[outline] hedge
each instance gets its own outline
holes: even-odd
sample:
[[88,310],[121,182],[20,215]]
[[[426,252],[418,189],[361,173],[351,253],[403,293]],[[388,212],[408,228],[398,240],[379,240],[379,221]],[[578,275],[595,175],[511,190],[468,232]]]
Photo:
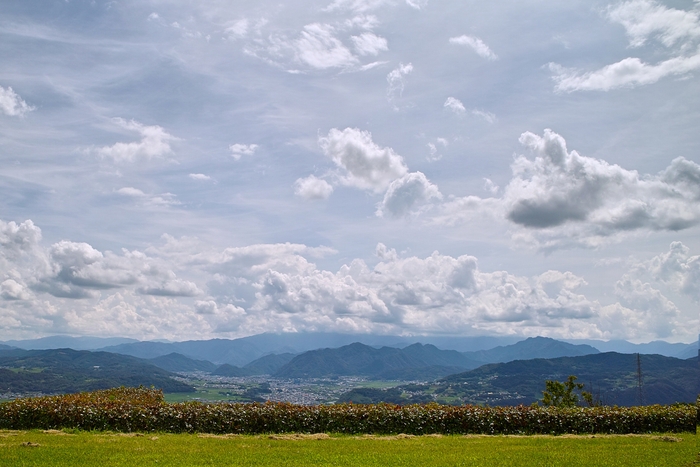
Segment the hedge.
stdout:
[[349,404],[306,406],[283,403],[204,403],[198,402],[166,403],[160,390],[141,388],[120,388],[79,394],[19,399],[0,404],[0,429],[58,429],[105,430],[122,432],[225,433],[251,434],[280,433],[412,434],[591,434],[617,434],[663,432],[670,433],[695,432],[698,414],[695,404],[681,404],[666,406],[563,408],[519,406],[515,407],[450,406],[435,404],[399,406],[391,404],[359,405]]

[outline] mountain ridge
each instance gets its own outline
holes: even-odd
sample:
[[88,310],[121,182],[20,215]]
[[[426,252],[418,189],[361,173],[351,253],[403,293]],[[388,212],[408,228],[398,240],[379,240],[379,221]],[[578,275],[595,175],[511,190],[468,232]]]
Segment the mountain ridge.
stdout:
[[160,388],[167,392],[190,392],[194,388],[173,379],[174,375],[139,358],[105,352],[80,351],[71,349],[19,350],[0,351],[0,391],[15,393],[28,393],[35,392],[49,394],[88,391],[123,386],[152,386]]
[[[518,403],[530,404],[539,398],[544,387],[544,381],[549,379],[563,381],[570,375],[576,375],[579,382],[587,385],[587,389],[595,395],[598,391],[606,404],[636,405],[638,392],[637,357],[633,354],[624,354],[613,352],[608,352],[574,357],[562,357],[550,359],[517,360],[505,363],[492,363],[467,372],[450,375],[439,381],[443,384],[452,385],[466,384],[472,387],[481,386],[480,390],[494,394],[504,391],[524,399]],[[675,402],[694,402],[699,390],[700,373],[697,358],[684,360],[660,355],[640,355],[643,383],[642,390],[647,392],[645,403],[669,404]],[[512,403],[517,399],[504,398],[507,402]]]
[[507,346],[501,346],[491,349],[474,352],[467,352],[462,353],[469,358],[486,363],[502,363],[515,360],[539,358],[554,358],[570,356],[580,356],[601,353],[598,349],[586,344],[572,344],[546,337],[531,337]]
[[458,352],[441,350],[430,344],[413,344],[402,349],[384,346],[379,349],[357,342],[334,349],[329,348],[310,351],[298,355],[276,372],[274,376],[285,378],[319,378],[333,376],[364,376],[378,379],[389,378],[397,371],[425,369],[434,373],[429,367],[452,367],[458,369],[476,368],[481,363],[471,361]]

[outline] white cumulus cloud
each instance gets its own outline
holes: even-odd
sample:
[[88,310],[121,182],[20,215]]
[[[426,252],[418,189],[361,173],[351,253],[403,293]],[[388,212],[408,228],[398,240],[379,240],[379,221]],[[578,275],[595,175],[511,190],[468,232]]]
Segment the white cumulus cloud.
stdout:
[[506,189],[505,199],[509,207],[508,216],[511,221],[529,227],[551,227],[570,222],[586,222],[597,226],[600,232],[637,229],[643,227],[656,230],[680,230],[700,223],[700,165],[682,158],[675,159],[667,169],[655,176],[642,177],[635,171],[630,171],[598,159],[581,156],[575,151],[568,152],[565,140],[559,135],[550,130],[546,130],[542,137],[526,131],[519,140],[535,154],[534,160],[521,156],[516,159],[512,166],[514,177]]
[[334,128],[329,131],[328,136],[319,138],[319,143],[324,153],[328,157],[344,172],[340,174],[340,179],[343,184],[361,189],[380,193],[386,189],[392,181],[406,174],[408,170],[402,157],[394,152],[392,148],[382,148],[373,142],[371,133],[354,128],[348,128],[341,130]]
[[328,199],[334,190],[331,184],[322,179],[317,178],[313,174],[305,178],[300,178],[296,180],[294,187],[295,195],[308,200]]
[[196,284],[192,282],[179,279],[173,277],[158,283],[154,283],[146,285],[137,289],[140,294],[151,295],[177,297],[191,297],[201,295],[202,291],[198,288]]
[[97,154],[104,158],[110,158],[117,162],[133,162],[138,159],[149,159],[161,157],[172,152],[169,142],[178,140],[179,139],[168,133],[161,127],[156,125],[152,126],[147,126],[133,120],[127,121],[121,118],[117,118],[113,120],[118,126],[127,130],[139,133],[141,137],[141,141],[127,143],[119,142],[111,146],[105,146],[97,149]]
[[[681,157],[674,159],[667,168],[655,175],[643,175],[599,159],[583,156],[575,151],[569,151],[563,137],[549,129],[541,136],[528,132],[521,134],[520,141],[535,157],[517,156],[511,166],[513,175],[500,198],[481,198],[474,196],[449,199],[441,208],[441,214],[434,218],[435,222],[448,225],[467,221],[471,216],[488,213],[502,217],[521,229],[514,232],[515,240],[533,244],[545,250],[576,246],[595,247],[608,242],[620,240],[626,234],[641,231],[679,231],[700,224],[700,165]],[[486,180],[485,189],[495,195],[500,191],[492,181]]]
[[0,283],[0,297],[1,297],[7,300],[28,300],[33,296],[28,289],[23,285],[12,279],[8,279]]
[[680,311],[675,304],[649,283],[645,283],[626,274],[615,285],[615,294],[619,300],[619,304],[629,309],[636,311],[636,322],[642,322],[645,328],[654,329],[656,334],[660,337],[665,338],[671,337],[678,328],[680,323],[678,321]]
[[396,217],[401,217],[420,207],[431,200],[442,200],[442,195],[437,186],[431,183],[423,173],[419,172],[409,173],[400,178],[393,181],[389,186],[386,192],[383,200],[378,207],[376,214],[381,217],[387,216]]
[[10,87],[5,88],[0,85],[0,109],[5,115],[22,117],[27,113],[36,109],[29,105]]
[[651,276],[655,280],[670,286],[674,290],[688,295],[693,298],[696,302],[700,302],[700,255],[690,255],[690,248],[686,246],[681,242],[672,242],[668,252],[656,256],[650,260],[637,265],[637,269],[643,271]]
[[256,144],[243,144],[237,143],[229,146],[231,152],[231,156],[236,160],[240,160],[242,156],[249,156],[253,155],[259,146]]

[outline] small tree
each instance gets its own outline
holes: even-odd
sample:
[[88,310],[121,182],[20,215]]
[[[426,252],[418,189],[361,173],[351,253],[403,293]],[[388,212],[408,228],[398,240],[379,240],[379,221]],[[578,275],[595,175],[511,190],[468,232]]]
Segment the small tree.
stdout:
[[543,406],[562,407],[576,407],[579,402],[579,395],[573,391],[580,391],[582,399],[590,406],[595,405],[591,392],[583,391],[584,384],[575,382],[577,377],[571,374],[565,382],[549,380],[545,382],[546,387],[541,402]]

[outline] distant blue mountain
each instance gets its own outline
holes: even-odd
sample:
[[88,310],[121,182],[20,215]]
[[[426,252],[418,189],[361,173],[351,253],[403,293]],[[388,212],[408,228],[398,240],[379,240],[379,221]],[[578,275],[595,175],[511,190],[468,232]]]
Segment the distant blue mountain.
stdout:
[[384,346],[402,348],[417,342],[434,345],[442,349],[450,349],[462,351],[466,349],[481,349],[518,342],[516,337],[441,337],[419,336],[410,337],[400,336],[365,335],[331,333],[288,333],[278,334],[266,333],[237,339],[219,339],[165,343],[161,342],[137,342],[105,347],[98,349],[149,359],[165,355],[175,352],[194,359],[207,360],[217,364],[226,364],[241,367],[265,355],[290,353],[295,354],[323,348],[336,348],[356,342],[375,347]]
[[38,339],[6,341],[2,344],[24,349],[38,349],[71,348],[75,350],[101,350],[149,359],[177,353],[190,359],[208,361],[218,365],[226,363],[241,368],[265,355],[300,354],[307,351],[328,348],[338,348],[356,342],[377,348],[382,347],[404,348],[419,342],[425,345],[430,344],[441,350],[454,350],[465,353],[465,357],[483,362],[500,362],[517,359],[583,355],[597,351],[607,352],[657,354],[682,358],[689,358],[697,355],[697,344],[675,344],[659,341],[642,344],[635,344],[625,341],[575,340],[559,340],[540,338],[523,339],[513,336],[498,337],[494,336],[413,336],[367,335],[332,333],[265,333],[237,339],[196,340],[180,342],[146,341],[141,342],[133,339],[119,338],[52,336]]
[[506,346],[500,346],[492,349],[473,352],[463,352],[465,356],[473,360],[485,363],[499,363],[508,362],[516,360],[526,360],[538,358],[544,358],[548,359],[562,357],[573,357],[600,353],[599,350],[589,345],[582,344],[576,345],[549,338],[541,337],[534,337]]
[[85,336],[78,337],[66,336],[50,336],[36,339],[16,340],[5,341],[4,344],[18,348],[29,350],[44,350],[64,348],[69,348],[75,350],[95,350],[107,346],[139,342],[133,339],[117,337],[109,338],[105,338]]
[[214,339],[210,340],[198,340],[168,343],[156,342],[138,342],[106,347],[99,350],[150,359],[174,353],[178,353],[194,360],[205,360],[219,365],[225,363],[241,366],[262,356],[265,352],[246,341],[239,339],[235,340],[221,339]]
[[663,341],[653,341],[648,343],[636,344],[623,340],[614,340],[608,341],[584,339],[579,339],[575,340],[569,339],[564,339],[565,342],[576,344],[586,344],[594,347],[603,352],[613,352],[629,354],[633,353],[662,355],[672,357],[678,357],[680,354],[688,351],[689,346],[694,346],[695,350],[695,355],[697,355],[697,342],[693,344],[674,343],[670,343]]
[[700,344],[697,342],[687,345],[686,348],[674,356],[677,358],[685,359],[697,357],[699,356],[699,348]]
[[253,361],[242,367],[240,367],[228,364],[224,364],[215,369],[212,373],[214,375],[229,377],[236,377],[262,375],[270,375],[274,374],[282,367],[292,360],[296,355],[291,353],[284,353],[282,354],[270,354]]
[[245,369],[255,375],[270,375],[275,373],[282,367],[294,358],[297,354],[289,353],[284,353],[280,354],[270,354],[253,361],[244,366]]
[[213,363],[205,360],[196,360],[177,353],[169,354],[149,359],[147,361],[157,367],[171,372],[197,372],[195,371],[210,372],[218,367]]

